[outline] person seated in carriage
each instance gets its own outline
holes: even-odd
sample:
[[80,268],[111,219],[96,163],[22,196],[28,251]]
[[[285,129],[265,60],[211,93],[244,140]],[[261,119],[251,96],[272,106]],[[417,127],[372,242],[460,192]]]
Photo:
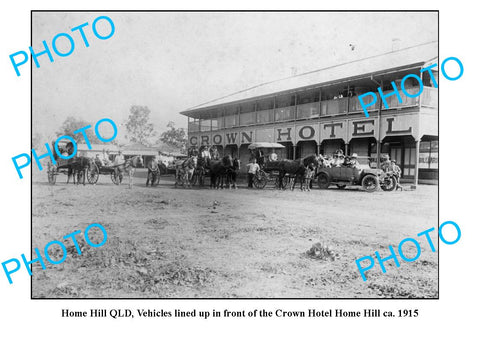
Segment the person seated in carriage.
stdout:
[[200,156],[200,157],[206,159],[210,159],[211,157],[209,150],[209,146],[208,145],[204,145],[201,147]]
[[96,155],[94,160],[97,165],[97,166],[102,167],[104,166],[104,163],[102,159],[101,159],[99,154],[96,154]]
[[102,162],[104,166],[111,166],[112,163],[109,158],[109,152],[104,149],[102,155]]
[[125,159],[123,154],[122,151],[119,151],[115,158],[114,163],[114,165],[120,165],[125,163]]
[[258,149],[257,149],[255,154],[256,162],[260,168],[264,168],[263,167],[265,163],[264,154],[262,150]]
[[68,157],[69,155],[68,150],[65,148],[61,148],[60,151],[61,151],[61,155],[65,157]]
[[218,160],[220,159],[220,155],[216,146],[215,145],[210,148],[210,155],[212,160]]
[[272,149],[270,154],[269,157],[269,161],[277,161],[278,159],[278,157],[274,150]]

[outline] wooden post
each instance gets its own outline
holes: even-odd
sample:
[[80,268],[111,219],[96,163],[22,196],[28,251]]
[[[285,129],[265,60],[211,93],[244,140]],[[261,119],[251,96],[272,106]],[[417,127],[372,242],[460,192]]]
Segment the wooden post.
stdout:
[[350,97],[350,91],[349,84],[347,84],[347,114],[349,113],[349,109]]
[[297,117],[297,95],[295,92],[294,108],[294,121],[296,121]]
[[415,143],[415,154],[416,152],[415,158],[415,162],[414,179],[414,183],[411,187],[412,189],[416,189],[418,185],[419,164],[419,157],[420,145],[420,141],[416,140]]
[[[383,101],[382,99],[379,103],[378,116],[378,130],[377,149],[377,169],[381,168],[380,167],[380,162],[381,142],[381,112]],[[383,91],[383,80],[382,78],[380,86]]]

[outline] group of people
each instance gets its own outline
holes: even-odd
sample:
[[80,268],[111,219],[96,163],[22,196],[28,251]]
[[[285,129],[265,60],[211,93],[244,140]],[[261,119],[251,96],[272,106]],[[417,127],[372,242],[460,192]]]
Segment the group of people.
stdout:
[[195,146],[190,147],[188,151],[188,157],[196,156],[200,158],[207,159],[207,158],[211,159],[216,160],[220,159],[220,155],[218,150],[216,146],[214,145],[210,147],[209,145],[201,145],[199,149]]
[[360,163],[358,161],[358,155],[355,153],[349,156],[345,156],[343,150],[339,149],[335,151],[333,155],[333,159],[327,158],[327,163],[332,167],[348,166],[349,167],[358,168],[360,167]]
[[403,186],[400,185],[401,169],[398,165],[397,166],[396,160],[390,160],[390,159],[389,155],[383,155],[381,159],[381,168],[385,173],[392,172],[395,177],[397,181],[397,185],[395,189],[396,190],[401,189],[399,190],[403,191]]
[[99,154],[96,154],[95,158],[95,162],[100,166],[105,166],[120,165],[125,163],[125,158],[121,150],[115,156],[113,163],[110,159],[109,155],[109,151],[103,150],[103,153],[101,158]]

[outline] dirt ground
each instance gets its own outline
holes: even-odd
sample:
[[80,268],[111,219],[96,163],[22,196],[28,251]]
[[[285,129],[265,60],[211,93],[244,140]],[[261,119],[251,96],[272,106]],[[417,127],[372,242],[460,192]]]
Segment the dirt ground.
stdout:
[[[77,256],[71,240],[64,240],[69,255],[63,264],[55,265],[49,264],[43,272],[37,262],[33,267],[32,298],[320,298],[438,298],[438,252],[432,253],[425,239],[415,236],[420,232],[437,225],[437,186],[419,186],[415,191],[367,193],[356,188],[320,190],[315,187],[311,192],[274,190],[271,185],[263,190],[247,189],[243,182],[239,190],[174,189],[172,177],[162,177],[159,187],[146,188],[144,178],[135,178],[133,187],[113,185],[108,176],[100,176],[99,184],[82,186],[66,185],[66,176],[60,175],[55,186],[47,184],[45,172],[34,175],[32,193],[33,246],[42,250],[49,241],[58,240],[76,230],[83,230],[77,238],[82,240],[82,254]],[[400,241],[408,237],[419,239],[422,249],[420,259],[407,263],[399,259],[401,267],[397,268],[392,260],[385,262],[387,273],[382,273],[378,263],[367,274],[368,281],[363,282],[354,260],[378,252],[385,257],[389,255],[388,246],[393,245],[396,250]],[[90,223],[101,223],[109,233],[106,245],[93,249],[83,241],[83,231]],[[61,258],[60,247],[52,246],[50,253],[52,258]],[[413,257],[416,252],[413,246],[404,247],[405,256]],[[308,252],[316,242],[322,245],[316,252]],[[102,237],[92,232],[91,238],[98,241]],[[434,245],[438,244],[438,236],[432,234]]]

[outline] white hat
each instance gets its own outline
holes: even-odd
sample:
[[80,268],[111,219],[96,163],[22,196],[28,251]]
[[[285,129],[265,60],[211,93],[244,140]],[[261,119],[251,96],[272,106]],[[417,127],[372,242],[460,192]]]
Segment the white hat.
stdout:
[[357,158],[359,156],[355,153],[354,153],[350,156],[353,158]]

